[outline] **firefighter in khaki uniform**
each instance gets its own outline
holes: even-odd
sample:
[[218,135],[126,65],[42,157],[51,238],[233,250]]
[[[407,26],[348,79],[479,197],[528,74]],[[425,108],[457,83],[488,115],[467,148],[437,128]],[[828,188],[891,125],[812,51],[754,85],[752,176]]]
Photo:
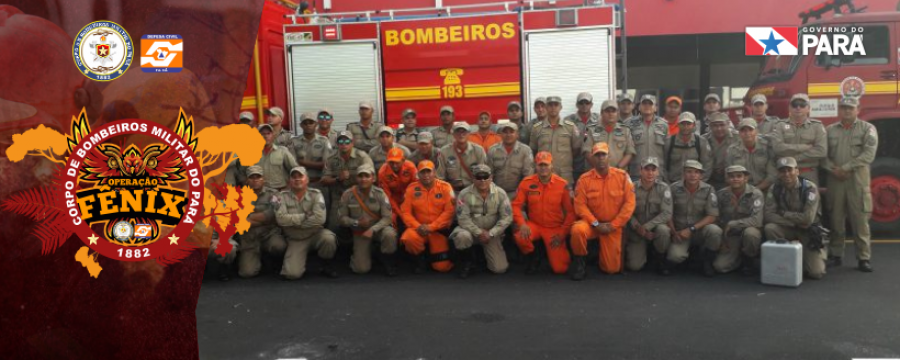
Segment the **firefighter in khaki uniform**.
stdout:
[[455,123],[455,114],[452,106],[443,106],[440,110],[440,115],[441,125],[430,132],[433,136],[433,146],[439,149],[453,142],[453,127]]
[[373,163],[366,153],[354,147],[352,141],[352,134],[348,131],[341,131],[338,136],[338,150],[333,152],[326,160],[321,185],[329,187],[330,199],[328,217],[328,229],[336,233],[339,227],[337,213],[338,208],[341,196],[348,189],[356,184],[357,174],[358,169],[365,165],[374,167]]
[[[584,144],[587,131],[587,129],[597,127],[600,123],[600,114],[591,111],[593,107],[593,98],[591,94],[587,92],[581,92],[576,97],[576,113],[571,114],[563,119],[570,121],[575,124],[579,132],[582,136],[581,142]],[[582,144],[582,151],[575,154],[573,161],[574,172],[573,173],[573,178],[577,179],[586,171],[592,169],[585,166],[589,164],[584,152],[590,151],[591,147],[586,147]],[[588,153],[587,158],[591,157]]]
[[630,119],[634,116],[634,99],[632,95],[626,92],[618,94],[616,99],[618,107],[618,123],[626,125]]
[[486,153],[482,147],[467,140],[468,138],[469,126],[464,122],[459,122],[453,125],[453,133],[454,141],[441,148],[437,172],[437,176],[451,184],[456,191],[460,191],[474,183],[474,177],[472,169],[475,165],[486,163]]
[[386,160],[386,165],[377,171],[378,177],[378,186],[382,188],[387,194],[392,208],[393,221],[393,226],[397,227],[398,223],[397,220],[400,216],[402,203],[408,186],[417,180],[417,170],[415,164],[410,161],[406,160],[402,150],[395,148],[389,151]]
[[[541,152],[536,155],[537,173],[527,177],[519,184],[516,196],[512,203],[513,218],[517,228],[514,233],[516,244],[522,253],[526,255],[526,274],[534,274],[539,270],[542,256],[541,249],[545,250],[552,271],[556,274],[567,273],[570,262],[570,256],[566,243],[566,239],[576,218],[572,199],[565,180],[552,172],[552,155],[548,152]],[[535,241],[543,241],[544,246],[535,245]]]
[[[524,117],[523,109],[521,103],[517,101],[512,101],[508,103],[507,110],[507,116],[510,122],[515,124],[517,128],[518,140],[519,141],[524,144],[529,144],[530,132],[531,126]],[[502,132],[502,129],[497,130]]]
[[647,262],[647,243],[652,243],[653,249],[652,256],[657,265],[657,273],[666,276],[670,274],[670,268],[665,259],[671,242],[671,230],[668,225],[671,220],[673,208],[673,202],[669,186],[658,177],[659,173],[658,158],[650,157],[642,161],[640,182],[635,187],[635,210],[629,222],[631,230],[627,232],[628,240],[626,250],[626,268],[630,271],[640,271]]
[[360,101],[358,111],[360,117],[360,121],[347,124],[346,130],[352,133],[354,142],[354,147],[366,153],[379,145],[379,134],[382,127],[380,123],[375,123],[372,117],[374,112],[374,105],[369,101]]
[[282,124],[284,117],[284,111],[279,107],[271,107],[265,111],[267,118],[267,122],[272,128],[275,135],[274,143],[280,146],[287,148],[293,154],[292,143],[291,139],[292,137],[292,133],[282,128]]
[[519,183],[526,177],[534,174],[534,165],[533,154],[530,148],[526,145],[518,141],[517,125],[511,122],[499,124],[499,130],[502,138],[502,142],[491,147],[487,153],[487,164],[492,170],[494,183],[505,191],[510,199],[514,199]]
[[713,165],[712,150],[706,139],[695,133],[696,119],[693,113],[688,112],[684,112],[679,115],[679,132],[668,139],[664,148],[665,154],[664,165],[666,169],[666,179],[671,184],[682,180],[682,171],[687,160],[695,160],[701,163],[706,170],[703,174],[702,178],[704,182],[708,181],[711,175],[711,169]]
[[396,135],[395,133],[397,143],[406,147],[412,150],[417,147],[418,137],[421,133],[417,127],[417,115],[414,109],[408,108],[402,112],[402,119],[403,127],[397,130]]
[[[632,136],[629,128],[617,122],[618,108],[617,103],[611,100],[602,102],[601,123],[596,126],[587,128],[584,138],[585,140],[584,145],[585,153],[592,148],[595,143],[606,142],[610,148],[609,161],[611,166],[628,171],[628,167],[632,158],[636,153]],[[585,154],[586,168],[592,167],[589,162],[592,158],[589,154]]]
[[327,138],[331,144],[332,148],[337,148],[337,131],[332,128],[333,120],[334,120],[333,115],[327,108],[320,110],[317,115],[317,134]]
[[445,234],[449,229],[455,215],[455,205],[454,192],[450,184],[436,178],[434,170],[434,164],[428,160],[423,160],[418,166],[418,173],[419,181],[411,184],[407,189],[401,209],[401,216],[407,228],[403,233],[400,239],[408,253],[416,256],[416,264],[415,273],[420,274],[426,270],[426,258],[425,251],[427,246],[431,259],[432,267],[435,271],[448,272],[454,267],[450,259],[448,240]]
[[630,128],[636,151],[636,155],[632,159],[629,172],[631,176],[636,178],[640,176],[640,164],[648,157],[655,157],[660,161],[659,168],[661,179],[666,179],[664,156],[664,148],[668,138],[668,123],[657,115],[656,97],[648,94],[641,97],[639,108],[639,115],[631,118],[625,125]]
[[801,176],[815,183],[820,184],[818,177],[819,166],[828,155],[826,129],[820,121],[808,117],[810,112],[809,97],[805,94],[800,93],[792,96],[790,103],[790,118],[776,125],[772,137],[772,146],[777,158],[792,157],[797,161]]
[[305,113],[300,116],[300,125],[303,131],[302,135],[292,138],[292,142],[295,156],[298,165],[306,168],[308,173],[309,179],[311,185],[320,181],[325,160],[332,150],[331,142],[327,138],[316,133],[316,122],[311,113]]
[[266,142],[262,155],[257,165],[261,167],[266,175],[267,186],[277,190],[282,190],[288,188],[288,183],[289,173],[294,167],[298,166],[294,157],[291,153],[288,148],[275,144],[275,136],[272,126],[268,124],[263,124],[259,126],[259,130]]
[[321,273],[330,278],[338,278],[338,273],[332,268],[331,261],[337,249],[337,241],[334,233],[324,228],[326,213],[325,199],[319,190],[308,187],[308,179],[305,168],[297,166],[291,171],[290,190],[281,192],[275,197],[277,205],[275,213],[276,220],[288,240],[281,275],[288,280],[300,279],[305,274],[307,257],[310,247],[316,249],[319,257],[325,262]]
[[395,264],[394,255],[397,249],[397,230],[391,226],[392,220],[392,209],[386,193],[380,188],[373,186],[375,179],[375,170],[366,164],[357,170],[357,184],[342,194],[338,215],[341,226],[350,228],[353,235],[353,248],[350,267],[353,272],[360,274],[368,273],[371,268],[371,246],[373,241],[380,242],[379,259],[384,267],[387,276],[395,276],[397,272]]
[[581,152],[583,139],[575,123],[560,118],[560,112],[562,108],[560,96],[548,96],[547,101],[547,119],[535,124],[531,129],[530,148],[535,152],[545,151],[550,152],[555,160],[556,166],[552,169],[569,183],[569,187],[575,185],[574,171],[574,162],[577,154]]
[[254,210],[247,218],[251,225],[248,231],[238,236],[241,244],[237,259],[239,277],[248,278],[258,275],[261,269],[261,257],[263,253],[273,259],[277,259],[272,263],[279,263],[283,257],[287,244],[282,234],[282,229],[277,226],[275,211],[278,204],[278,191],[265,186],[264,170],[258,166],[250,166],[248,170],[248,185],[256,194],[257,200],[253,202]]
[[729,186],[718,191],[717,196],[719,207],[718,225],[723,229],[723,242],[718,255],[713,265],[717,272],[724,273],[730,272],[741,266],[743,275],[752,275],[754,259],[758,257],[762,240],[763,213],[765,197],[763,193],[748,183],[750,173],[743,166],[736,165],[726,168],[726,174]]
[[734,129],[727,114],[719,112],[708,115],[708,124],[710,131],[701,136],[706,139],[711,149],[711,173],[708,182],[716,189],[721,189],[727,185],[727,181],[725,171],[727,167],[727,150],[732,145],[741,141],[738,131]]
[[672,263],[679,264],[687,260],[691,246],[702,246],[703,270],[704,275],[712,277],[716,274],[713,263],[721,247],[722,239],[722,229],[715,224],[719,213],[718,203],[715,190],[708,184],[702,181],[704,165],[695,160],[687,160],[684,165],[684,180],[673,183],[670,188],[673,198],[673,218],[669,225],[673,232],[672,241],[667,258]]
[[775,181],[777,174],[777,170],[775,167],[775,155],[769,144],[768,138],[758,134],[756,121],[751,118],[744,118],[739,125],[739,132],[741,141],[731,145],[728,150],[727,161],[727,166],[739,165],[743,166],[749,173],[749,183],[761,191],[766,192]]
[[819,221],[819,206],[820,198],[817,185],[810,180],[798,177],[800,173],[797,161],[791,157],[779,159],[777,163],[779,175],[778,180],[767,194],[765,202],[764,229],[766,239],[770,241],[782,239],[801,242],[803,249],[803,260],[804,272],[810,279],[821,279],[826,273],[826,249],[811,249],[810,244],[809,228]]
[[571,245],[574,256],[572,280],[581,280],[585,279],[585,258],[587,254],[587,240],[596,239],[600,242],[600,269],[607,274],[622,272],[622,232],[632,215],[635,207],[634,186],[626,172],[609,166],[608,157],[609,149],[606,143],[595,144],[592,152],[594,169],[581,177],[576,187],[574,208],[580,219],[572,225]]
[[506,228],[512,223],[512,212],[510,202],[504,190],[492,183],[491,169],[486,165],[480,164],[473,167],[472,171],[475,176],[475,183],[460,192],[457,198],[457,206],[456,210],[458,225],[449,236],[459,253],[462,260],[458,277],[467,278],[473,269],[475,256],[473,245],[481,245],[486,261],[488,270],[496,274],[505,273],[508,268],[508,262],[502,244],[503,239]]
[[865,272],[873,271],[870,261],[871,253],[871,239],[869,221],[872,210],[871,179],[870,166],[875,157],[878,146],[878,132],[873,124],[858,119],[859,108],[859,100],[855,98],[843,98],[839,104],[839,114],[840,122],[830,125],[827,129],[829,154],[824,167],[828,174],[827,191],[825,204],[831,215],[833,234],[830,245],[829,253],[832,258],[832,265],[840,266],[844,252],[846,232],[846,224],[844,219],[849,218],[855,234],[855,241],[859,270]]
[[766,113],[768,109],[767,100],[766,96],[762,94],[756,94],[751,99],[751,116],[757,123],[758,134],[766,139],[770,139],[775,128],[782,120],[775,116],[768,116]]
[[368,154],[372,161],[377,172],[385,164],[388,152],[394,148],[398,148],[403,152],[405,157],[409,157],[411,153],[408,148],[395,142],[394,139],[394,130],[388,126],[382,126],[379,132],[379,145],[369,150]]

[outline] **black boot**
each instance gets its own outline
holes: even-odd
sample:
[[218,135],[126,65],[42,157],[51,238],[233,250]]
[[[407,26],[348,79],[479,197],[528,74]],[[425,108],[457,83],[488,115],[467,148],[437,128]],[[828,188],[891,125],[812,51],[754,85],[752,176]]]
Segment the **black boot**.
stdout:
[[652,251],[656,259],[657,267],[657,273],[662,276],[667,276],[671,275],[671,265],[666,258],[666,254],[662,254],[658,253],[654,250]]
[[472,247],[468,248],[460,251],[460,258],[461,262],[458,274],[458,278],[464,279],[468,278],[472,271],[474,267],[474,252]]
[[714,267],[713,268],[713,263],[716,257],[716,252],[707,249],[703,249],[703,274],[708,277],[713,277],[716,275],[716,271]]
[[859,260],[858,263],[858,270],[864,272],[872,272],[874,271],[872,266],[871,265],[869,260]]
[[323,259],[323,266],[320,272],[323,275],[329,278],[338,278],[339,276],[333,265],[333,261],[330,259]]
[[840,257],[835,257],[833,256],[828,258],[826,263],[827,267],[841,267],[842,265],[842,258]]
[[586,260],[585,256],[574,256],[573,259],[571,273],[571,279],[576,281],[580,281],[586,279]]
[[424,274],[427,270],[427,265],[428,267],[426,255],[427,254],[424,253],[414,256],[415,262],[414,274]]
[[534,251],[531,253],[525,256],[526,263],[527,265],[525,273],[528,275],[532,275],[537,273],[540,268],[543,254],[542,253],[543,248],[539,246],[535,246]]
[[754,259],[751,257],[744,255],[742,255],[742,262],[741,273],[745,276],[750,276],[754,275],[755,271],[754,270]]
[[396,262],[396,254],[385,254],[379,253],[379,258],[385,270],[385,275],[389,277],[395,277],[398,273]]
[[229,271],[229,264],[221,263],[219,263],[218,268],[218,279],[221,281],[228,281],[230,280]]

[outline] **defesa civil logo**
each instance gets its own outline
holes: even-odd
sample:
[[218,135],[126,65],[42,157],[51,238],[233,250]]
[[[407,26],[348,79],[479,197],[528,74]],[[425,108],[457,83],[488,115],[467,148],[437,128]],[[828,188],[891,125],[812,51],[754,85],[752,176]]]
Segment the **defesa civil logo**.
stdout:
[[141,37],[141,69],[144,72],[159,73],[169,73],[180,72],[183,67],[183,38],[179,35],[168,34],[170,35],[145,35]]
[[865,56],[866,52],[863,43],[863,36],[864,28],[857,26],[807,26],[802,28],[794,27],[745,27],[745,55],[751,56],[758,55],[811,55],[852,56]]
[[74,61],[80,72],[90,79],[98,81],[110,81],[122,76],[131,64],[133,56],[133,44],[130,36],[124,28],[112,21],[95,21],[82,28],[78,33],[74,41],[72,52]]

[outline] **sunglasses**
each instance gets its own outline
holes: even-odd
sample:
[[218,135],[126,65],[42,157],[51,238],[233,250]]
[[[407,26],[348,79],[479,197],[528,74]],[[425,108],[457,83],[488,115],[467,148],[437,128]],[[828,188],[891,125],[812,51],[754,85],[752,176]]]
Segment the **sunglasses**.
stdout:
[[485,181],[490,179],[491,177],[491,175],[485,174],[478,174],[476,175],[475,176],[475,180],[480,181]]
[[331,115],[323,114],[325,115],[318,115],[318,120],[322,120],[329,121],[333,120],[333,116]]
[[338,141],[337,139],[337,144],[342,145],[347,145],[352,144],[352,140],[348,139],[339,139]]
[[808,106],[808,104],[804,102],[793,102],[795,103],[791,103],[791,107],[794,108],[804,108]]

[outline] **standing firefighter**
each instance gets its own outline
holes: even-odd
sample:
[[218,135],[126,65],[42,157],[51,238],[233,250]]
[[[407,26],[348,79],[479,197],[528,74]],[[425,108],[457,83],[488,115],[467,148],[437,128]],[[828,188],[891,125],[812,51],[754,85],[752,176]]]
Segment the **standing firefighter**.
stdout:
[[337,241],[334,233],[324,228],[326,215],[325,199],[319,190],[308,187],[308,178],[305,168],[298,166],[291,170],[290,177],[290,190],[281,192],[276,198],[278,203],[275,215],[277,222],[288,241],[281,274],[284,278],[291,280],[299,279],[305,274],[307,258],[310,247],[316,249],[319,257],[325,262],[320,272],[331,279],[338,276],[331,263],[337,248]]
[[441,125],[431,131],[433,138],[433,145],[438,149],[440,149],[446,145],[450,144],[453,140],[453,128],[455,121],[455,114],[452,106],[442,106],[439,115],[440,115]]
[[754,259],[758,257],[762,240],[763,212],[765,199],[763,193],[748,183],[749,173],[743,166],[735,165],[727,168],[725,172],[728,180],[729,186],[718,191],[719,213],[718,224],[723,229],[723,243],[719,253],[713,265],[718,272],[725,273],[730,272],[741,266],[743,274],[752,276]]
[[710,277],[715,275],[713,263],[720,249],[722,240],[722,229],[715,224],[719,213],[717,197],[714,189],[708,184],[702,181],[704,166],[696,160],[687,160],[684,165],[684,179],[674,183],[670,187],[674,202],[672,220],[669,227],[673,230],[672,242],[666,259],[678,265],[688,259],[691,246],[701,247],[701,256],[703,260],[703,274]]
[[632,118],[626,125],[630,128],[636,150],[636,154],[630,163],[630,175],[636,178],[640,176],[640,164],[648,157],[656,157],[660,162],[659,167],[661,179],[666,179],[664,157],[664,150],[669,131],[667,122],[655,114],[657,114],[656,97],[648,94],[641,97],[639,108],[639,115]]
[[248,278],[258,275],[261,269],[261,258],[264,254],[274,261],[271,263],[281,263],[287,244],[276,221],[275,211],[278,205],[278,192],[265,186],[264,170],[258,166],[250,166],[247,171],[248,175],[247,186],[256,193],[257,200],[253,202],[254,210],[247,218],[251,225],[247,232],[240,235],[241,246],[238,258],[239,277]]
[[562,108],[560,96],[548,96],[547,101],[547,119],[535,124],[531,130],[530,147],[534,152],[547,151],[551,153],[555,161],[554,171],[568,182],[570,186],[574,186],[574,162],[577,154],[581,151],[582,143],[581,133],[575,123],[560,118],[560,112]]
[[403,127],[396,132],[396,141],[397,143],[406,147],[411,150],[414,150],[417,146],[418,136],[422,133],[417,127],[417,114],[414,109],[408,108],[403,111],[402,118]]
[[467,140],[468,139],[469,127],[465,122],[459,122],[453,125],[453,142],[444,146],[440,151],[438,170],[437,176],[451,184],[456,191],[460,191],[474,183],[474,175],[471,169],[476,165],[486,163],[486,154],[482,147]]
[[517,124],[510,122],[499,125],[502,142],[491,147],[487,153],[487,165],[491,168],[493,175],[494,183],[505,191],[510,199],[514,199],[518,187],[523,178],[534,174],[534,165],[533,154],[530,148],[526,145],[518,141]]
[[826,131],[824,125],[819,121],[808,117],[810,112],[809,97],[805,94],[800,93],[792,96],[790,104],[790,118],[777,124],[772,135],[772,145],[776,156],[780,158],[791,157],[795,159],[798,164],[801,176],[819,185],[818,170],[821,162],[828,156]]
[[353,134],[354,147],[366,153],[373,148],[379,145],[379,139],[378,137],[382,127],[381,124],[375,123],[373,119],[374,107],[370,101],[361,101],[358,106],[358,110],[360,121],[348,124],[346,130]]
[[[606,142],[610,148],[609,159],[611,166],[628,171],[629,163],[636,152],[633,139],[629,128],[617,122],[617,105],[614,101],[609,100],[602,102],[601,115],[601,123],[586,129],[585,140],[584,145],[585,153],[592,148],[595,143]],[[589,161],[593,158],[589,154],[585,154],[586,168],[591,168]]]
[[[515,241],[521,252],[526,255],[526,274],[536,273],[540,267],[542,255],[540,250],[544,249],[552,270],[556,274],[563,274],[568,271],[570,256],[566,243],[566,237],[570,232],[576,217],[572,199],[565,180],[552,173],[552,155],[548,152],[541,152],[536,155],[537,173],[527,177],[519,184],[516,197],[512,203],[513,218],[516,224]],[[536,241],[543,241],[544,246],[536,245]]]
[[770,241],[783,239],[793,241],[798,241],[802,244],[804,273],[811,279],[821,279],[826,273],[826,267],[825,263],[826,253],[821,237],[815,236],[814,230],[820,227],[819,223],[819,205],[820,199],[817,184],[809,180],[799,177],[800,172],[797,161],[792,157],[778,159],[779,180],[767,194],[765,204],[764,227],[766,239]]
[[510,203],[505,191],[499,187],[493,184],[491,169],[486,165],[480,164],[473,167],[473,173],[475,177],[475,183],[461,191],[457,199],[457,215],[458,225],[450,235],[455,247],[459,251],[462,262],[459,273],[460,278],[467,278],[473,269],[475,256],[473,245],[480,245],[483,251],[488,270],[496,274],[505,273],[508,268],[508,263],[502,244],[504,234],[506,229],[512,222],[512,215]]
[[275,133],[272,126],[268,124],[263,124],[259,126],[259,131],[265,140],[266,144],[263,149],[263,154],[256,165],[261,166],[266,175],[267,186],[277,190],[283,190],[288,188],[289,173],[294,167],[298,166],[293,154],[286,148],[275,143]]
[[401,150],[405,157],[409,157],[411,153],[409,149],[403,145],[399,144],[395,142],[394,131],[390,126],[382,126],[378,134],[379,145],[369,150],[368,154],[374,165],[376,172],[385,164],[388,152],[396,148]]
[[731,145],[728,150],[727,161],[727,166],[739,165],[744,167],[749,172],[749,183],[764,193],[769,189],[776,179],[777,173],[775,166],[775,156],[773,151],[769,145],[769,138],[763,136],[758,134],[757,125],[755,120],[751,118],[744,118],[739,125],[739,132],[741,141]]
[[373,163],[367,154],[353,146],[353,135],[348,131],[341,131],[338,136],[338,142],[337,151],[333,151],[326,161],[321,182],[322,186],[328,186],[330,195],[330,204],[328,223],[328,228],[333,231],[337,231],[339,227],[337,212],[341,196],[348,189],[356,184],[358,169],[366,165],[374,167]]
[[575,210],[580,220],[574,223],[572,228],[571,245],[574,256],[572,280],[582,280],[586,277],[585,260],[588,240],[597,239],[600,243],[600,269],[607,274],[622,272],[622,230],[632,215],[635,207],[634,185],[625,171],[610,167],[608,157],[609,150],[607,143],[597,143],[592,150],[594,169],[586,173],[580,178],[575,191]]
[[291,133],[282,127],[282,125],[284,118],[284,111],[278,106],[269,108],[265,112],[267,118],[267,122],[272,128],[275,136],[274,143],[280,146],[287,148],[289,152],[293,152],[291,139],[292,135]]
[[[511,123],[516,125],[518,136],[518,140],[524,144],[529,144],[529,138],[531,126],[524,117],[522,105],[517,101],[512,101],[508,103],[507,110],[507,116]],[[502,132],[502,129],[498,130]]]
[[416,264],[415,273],[420,274],[426,270],[426,246],[431,257],[432,269],[441,272],[449,272],[453,266],[450,258],[448,241],[446,235],[454,218],[454,192],[450,184],[436,178],[433,163],[428,160],[424,160],[418,164],[418,173],[419,181],[411,184],[407,189],[401,209],[401,216],[407,228],[400,239],[407,251],[416,257]]
[[378,254],[380,260],[385,269],[386,275],[394,277],[397,273],[394,257],[397,247],[397,230],[391,226],[392,220],[392,210],[386,193],[380,188],[373,186],[375,179],[374,169],[367,165],[359,168],[357,172],[357,184],[345,192],[341,198],[338,215],[341,226],[350,228],[353,235],[353,248],[350,267],[353,272],[361,274],[367,273],[371,268],[371,245],[373,241],[380,243]]
[[666,167],[667,179],[669,183],[674,183],[682,180],[682,172],[685,162],[689,160],[695,160],[701,163],[706,170],[703,175],[703,181],[708,181],[711,175],[712,163],[711,148],[706,139],[695,133],[696,119],[693,113],[688,112],[680,113],[678,125],[678,133],[670,137],[665,147],[665,156],[664,163]]
[[331,142],[325,137],[316,133],[316,122],[311,113],[303,113],[300,117],[302,132],[300,136],[292,138],[292,142],[295,153],[297,164],[306,168],[308,172],[310,184],[318,183],[321,178],[325,160],[332,150]]
[[732,145],[741,141],[737,130],[733,129],[731,122],[727,115],[719,112],[708,115],[707,119],[710,131],[701,136],[706,139],[711,149],[711,173],[708,182],[716,189],[721,189],[727,185],[727,181],[725,172],[728,159],[727,154],[728,148]]
[[657,267],[657,272],[661,275],[669,275],[671,270],[666,258],[671,241],[671,230],[668,225],[672,218],[673,202],[669,186],[658,177],[659,173],[658,158],[650,157],[643,161],[641,168],[641,175],[639,184],[635,188],[635,210],[629,223],[630,227],[626,251],[626,268],[630,271],[640,271],[647,262],[647,244],[651,242],[653,249],[652,255]]
[[846,228],[845,219],[849,219],[854,232],[859,270],[865,272],[873,271],[870,261],[871,253],[871,239],[869,223],[872,210],[871,179],[870,166],[875,157],[878,146],[878,133],[874,125],[858,119],[859,109],[859,100],[855,98],[842,98],[839,108],[840,122],[830,125],[827,129],[829,155],[825,162],[825,168],[828,172],[828,192],[826,196],[826,208],[830,210],[833,234],[829,252],[832,259],[831,263],[836,266],[841,266],[845,246]]

